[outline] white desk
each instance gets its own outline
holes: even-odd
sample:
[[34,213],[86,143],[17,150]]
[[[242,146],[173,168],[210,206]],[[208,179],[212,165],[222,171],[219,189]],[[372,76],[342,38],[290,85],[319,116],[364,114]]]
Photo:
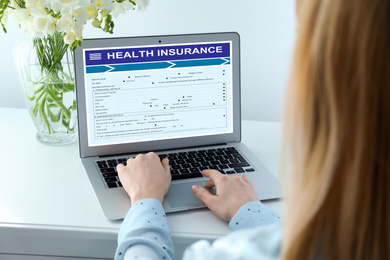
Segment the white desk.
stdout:
[[[0,108],[0,166],[0,259],[6,260],[25,259],[59,259],[55,256],[65,256],[67,260],[83,257],[87,259],[112,259],[116,248],[116,238],[122,221],[110,221],[104,217],[87,176],[84,172],[79,158],[78,143],[57,147],[47,146],[38,142],[35,137],[36,131],[27,111],[23,109]],[[229,232],[227,223],[218,218],[206,209],[176,213],[172,213],[167,216],[175,248],[177,260],[181,258],[182,250],[189,244],[201,239],[213,240],[224,235]],[[279,161],[281,133],[280,123],[243,121],[243,142],[256,153],[270,171],[277,175]],[[281,201],[274,201],[265,203],[278,212],[282,211]]]

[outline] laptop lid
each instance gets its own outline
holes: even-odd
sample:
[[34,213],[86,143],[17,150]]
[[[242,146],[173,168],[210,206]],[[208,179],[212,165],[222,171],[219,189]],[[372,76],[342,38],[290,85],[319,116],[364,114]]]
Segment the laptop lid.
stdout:
[[74,53],[77,98],[80,157],[103,156],[190,147],[240,141],[241,136],[240,121],[240,58],[239,35],[233,32],[220,33],[158,36],[96,39],[85,39]]

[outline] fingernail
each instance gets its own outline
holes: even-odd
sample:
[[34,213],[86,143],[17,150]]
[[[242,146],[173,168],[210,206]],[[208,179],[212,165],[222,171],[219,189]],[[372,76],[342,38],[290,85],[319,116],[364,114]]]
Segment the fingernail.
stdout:
[[197,192],[198,190],[198,186],[197,185],[193,185],[192,188],[193,192]]

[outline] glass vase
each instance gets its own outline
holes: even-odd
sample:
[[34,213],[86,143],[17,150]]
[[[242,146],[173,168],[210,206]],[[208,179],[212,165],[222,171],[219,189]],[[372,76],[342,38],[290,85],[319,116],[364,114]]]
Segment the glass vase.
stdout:
[[40,142],[50,145],[62,145],[74,142],[77,138],[77,123],[76,98],[74,78],[74,73],[73,56],[69,46],[64,43],[63,39],[64,34],[56,32],[53,36],[49,35],[43,38],[33,38],[25,36],[17,42],[14,48],[14,60],[21,85],[26,106],[37,129],[36,137]]

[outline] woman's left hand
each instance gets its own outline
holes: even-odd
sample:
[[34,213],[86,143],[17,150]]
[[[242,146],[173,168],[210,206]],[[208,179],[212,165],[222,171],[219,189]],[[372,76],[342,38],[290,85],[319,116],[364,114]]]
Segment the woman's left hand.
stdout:
[[152,152],[145,155],[141,154],[136,157],[128,159],[126,167],[122,164],[118,164],[117,169],[119,178],[124,188],[130,197],[132,204],[139,200],[147,198],[153,198],[158,199],[162,204],[163,199],[169,188],[171,180],[170,168],[168,159],[164,158],[161,162],[159,156]]

